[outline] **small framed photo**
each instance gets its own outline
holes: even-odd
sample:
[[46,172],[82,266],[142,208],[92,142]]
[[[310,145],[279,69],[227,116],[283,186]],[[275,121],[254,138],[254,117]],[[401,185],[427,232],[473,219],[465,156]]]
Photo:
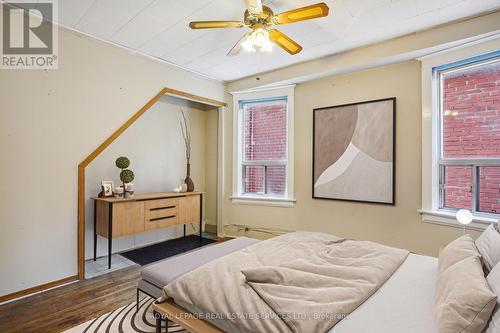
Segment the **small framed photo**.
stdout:
[[101,184],[103,197],[109,197],[113,196],[113,193],[114,185],[113,181],[102,181]]

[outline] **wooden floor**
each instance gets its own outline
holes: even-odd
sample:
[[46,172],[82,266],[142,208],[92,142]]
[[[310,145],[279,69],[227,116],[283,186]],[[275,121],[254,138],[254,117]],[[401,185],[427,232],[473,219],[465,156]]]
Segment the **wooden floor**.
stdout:
[[12,332],[27,333],[31,332],[42,333],[53,333],[63,331],[127,304],[136,301],[136,289],[142,267],[138,265],[86,280],[77,282],[72,284],[51,290],[0,306],[0,333]]
[[[143,266],[137,265],[87,280],[76,282],[72,284],[51,290],[0,306],[0,333],[9,333],[13,332],[26,333],[34,332],[39,333],[54,333],[63,331],[82,323],[135,301],[137,284],[140,278],[140,272]],[[222,242],[232,239],[232,237],[215,237],[216,242]]]

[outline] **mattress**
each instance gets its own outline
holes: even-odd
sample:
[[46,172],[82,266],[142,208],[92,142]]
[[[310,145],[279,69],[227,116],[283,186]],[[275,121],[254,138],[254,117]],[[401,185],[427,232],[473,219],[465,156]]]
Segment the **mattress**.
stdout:
[[[329,333],[362,333],[366,332],[375,333],[438,333],[434,315],[434,290],[437,278],[438,268],[438,259],[432,257],[410,254],[405,261],[393,275],[378,291],[348,316],[338,323]],[[191,304],[186,304],[175,300],[177,304],[198,315],[201,311]],[[210,322],[225,331],[230,332],[223,320],[210,320]]]
[[432,257],[410,254],[406,260],[387,282],[371,297],[348,316],[336,325],[329,333],[356,333],[360,332],[381,333],[438,333],[434,310],[434,294],[438,271],[438,259]]

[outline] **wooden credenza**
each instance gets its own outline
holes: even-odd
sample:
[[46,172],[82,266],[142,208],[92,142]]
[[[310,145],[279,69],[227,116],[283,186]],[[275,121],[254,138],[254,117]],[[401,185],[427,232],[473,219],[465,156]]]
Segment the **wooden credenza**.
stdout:
[[184,225],[184,237],[186,234],[186,224],[199,223],[199,231],[200,243],[202,239],[202,226],[203,192],[190,192],[182,193],[164,192],[162,193],[156,193],[138,194],[131,198],[92,198],[94,201],[94,261],[96,260],[97,252],[97,235],[104,237],[108,239],[108,267],[111,268],[112,243],[113,238],[116,238],[133,235],[148,231],[180,225]]

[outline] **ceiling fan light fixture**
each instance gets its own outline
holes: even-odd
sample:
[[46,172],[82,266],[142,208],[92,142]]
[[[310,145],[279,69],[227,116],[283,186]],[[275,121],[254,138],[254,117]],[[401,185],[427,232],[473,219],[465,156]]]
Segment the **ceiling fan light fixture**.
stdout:
[[298,54],[303,49],[301,45],[285,34],[272,26],[287,24],[324,17],[329,15],[329,8],[327,4],[323,2],[275,14],[271,8],[262,4],[262,0],[245,0],[247,4],[247,8],[244,13],[242,21],[193,21],[189,23],[189,27],[193,29],[237,28],[248,27],[251,31],[242,36],[234,46],[230,50],[226,55],[231,56],[239,55],[241,48],[248,52],[256,52],[263,53],[272,52],[275,45],[292,55]]
[[270,39],[269,33],[266,29],[259,27],[250,33],[247,38],[246,38],[240,43],[243,49],[248,52],[271,52],[273,48],[274,44]]
[[269,32],[262,28],[257,28],[252,32],[253,42],[254,40],[254,45],[259,48],[263,47],[269,40]]
[[261,47],[260,51],[263,52],[269,53],[273,51],[273,47],[275,44],[269,40],[268,39],[267,43],[266,43]]
[[241,43],[242,48],[246,51],[249,52],[256,52],[256,50],[254,47],[251,36],[246,37]]

